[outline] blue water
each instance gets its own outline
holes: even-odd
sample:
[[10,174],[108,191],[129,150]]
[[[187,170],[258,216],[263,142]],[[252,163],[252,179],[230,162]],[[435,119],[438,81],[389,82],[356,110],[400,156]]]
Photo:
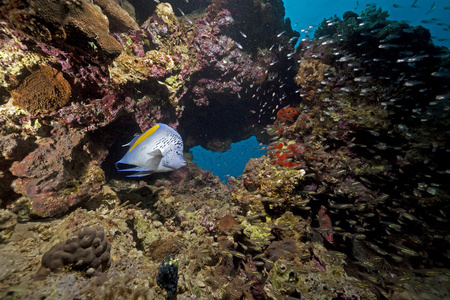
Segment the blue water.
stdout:
[[[325,18],[327,19],[336,15],[341,18],[345,11],[353,11],[359,13],[366,8],[366,4],[373,3],[384,10],[389,12],[390,16],[388,19],[393,20],[405,20],[412,26],[421,25],[430,30],[435,45],[450,47],[450,31],[444,31],[450,29],[450,0],[417,0],[415,7],[411,7],[415,0],[383,0],[379,1],[369,0],[341,0],[337,1],[323,0],[284,0],[286,11],[286,17],[291,19],[293,29],[299,32],[303,29],[311,25],[319,25]],[[434,2],[437,8],[433,11],[428,13]],[[423,20],[432,22],[425,24],[420,22]],[[301,33],[301,39],[306,37],[305,33]],[[313,31],[307,34],[313,38]],[[430,20],[434,18],[438,20]]]
[[255,136],[249,137],[249,139],[234,143],[231,144],[231,148],[225,152],[215,152],[207,150],[200,146],[196,146],[190,149],[190,153],[192,153],[194,162],[199,166],[205,170],[210,170],[223,181],[227,182],[227,178],[230,176],[238,177],[243,173],[246,163],[252,158],[257,158],[266,154],[266,145],[262,145],[257,141]]

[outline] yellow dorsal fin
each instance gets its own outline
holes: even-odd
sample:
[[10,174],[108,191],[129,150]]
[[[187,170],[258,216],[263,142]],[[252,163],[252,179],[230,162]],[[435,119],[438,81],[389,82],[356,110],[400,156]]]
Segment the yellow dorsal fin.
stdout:
[[151,135],[160,127],[158,123],[157,125],[156,125],[149,129],[138,138],[135,142],[130,148],[128,152],[130,152],[137,146],[147,138]]

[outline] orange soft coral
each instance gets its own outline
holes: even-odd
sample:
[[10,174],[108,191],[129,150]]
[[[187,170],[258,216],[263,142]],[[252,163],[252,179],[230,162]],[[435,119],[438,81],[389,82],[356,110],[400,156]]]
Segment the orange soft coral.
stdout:
[[293,107],[286,107],[288,108],[283,108],[278,111],[277,114],[277,119],[282,122],[286,122],[287,121],[291,123],[293,123],[299,114],[297,109]]

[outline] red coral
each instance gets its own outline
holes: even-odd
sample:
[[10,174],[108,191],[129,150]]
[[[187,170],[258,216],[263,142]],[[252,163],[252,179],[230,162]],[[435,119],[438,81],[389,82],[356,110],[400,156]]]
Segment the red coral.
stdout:
[[292,144],[290,144],[285,147],[283,143],[281,142],[277,144],[272,146],[280,151],[275,151],[273,155],[274,155],[276,159],[272,161],[273,164],[277,164],[282,166],[291,167],[296,167],[300,166],[300,165],[291,161],[291,159],[297,156],[299,151],[298,150],[299,147]]
[[286,107],[288,108],[283,108],[278,111],[277,114],[277,119],[282,122],[286,122],[287,121],[293,123],[299,114],[297,109],[293,107]]
[[281,143],[276,144],[274,147],[280,150],[283,148],[283,143],[279,142]]

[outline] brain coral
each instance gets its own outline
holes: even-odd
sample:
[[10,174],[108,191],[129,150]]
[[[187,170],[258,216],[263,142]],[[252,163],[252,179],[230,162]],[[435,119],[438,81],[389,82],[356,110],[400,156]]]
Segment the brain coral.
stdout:
[[34,115],[53,112],[68,103],[71,93],[71,86],[59,71],[48,66],[40,65],[38,70],[34,71],[28,76],[23,81],[17,88],[11,91],[11,94],[13,98],[13,104],[27,110],[29,112]]
[[92,227],[84,227],[74,233],[74,235],[65,241],[54,246],[43,255],[40,269],[36,272],[35,280],[44,280],[50,272],[56,272],[60,271],[64,268],[68,270],[76,270],[86,272],[87,275],[99,275],[110,267],[110,254],[111,244],[105,236],[103,227],[98,226]]

